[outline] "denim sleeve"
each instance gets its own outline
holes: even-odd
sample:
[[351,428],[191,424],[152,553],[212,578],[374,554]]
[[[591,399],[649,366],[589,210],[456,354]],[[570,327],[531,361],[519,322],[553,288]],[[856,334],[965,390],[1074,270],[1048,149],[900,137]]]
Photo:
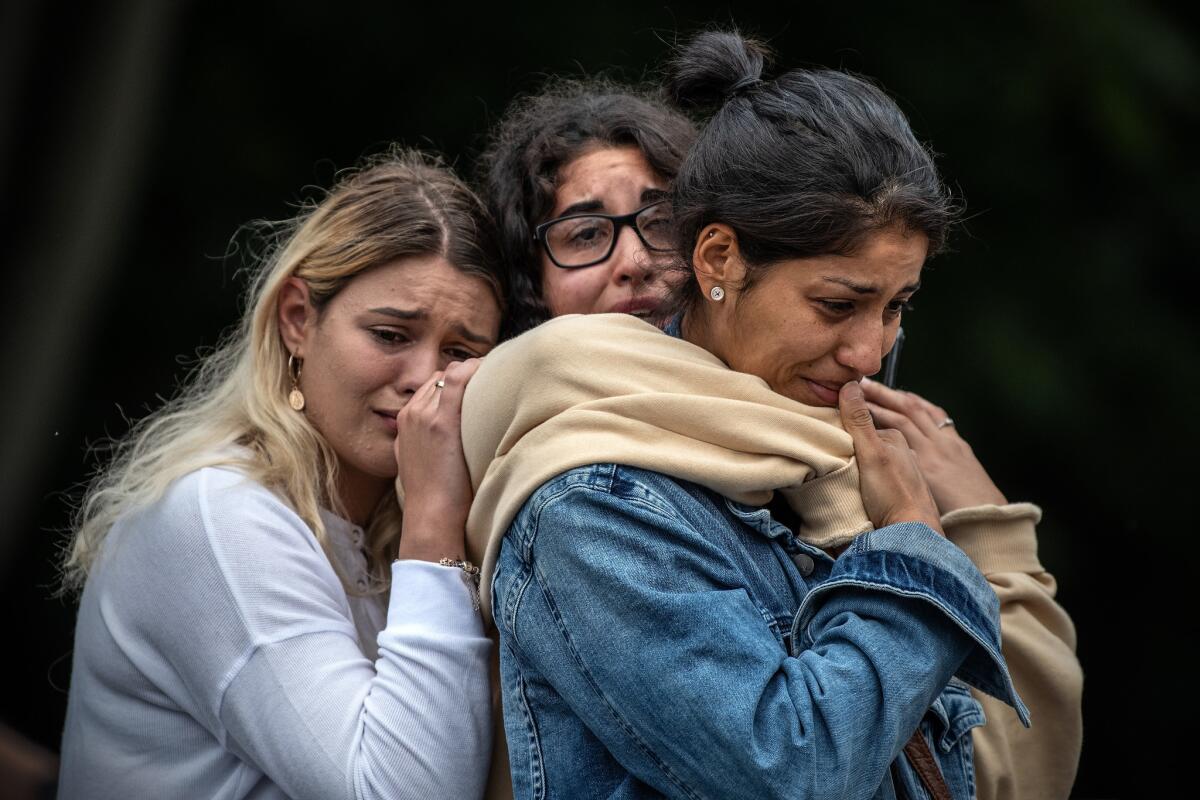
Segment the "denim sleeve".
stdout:
[[999,601],[986,579],[958,547],[920,523],[904,523],[861,534],[838,559],[830,578],[807,595],[795,619],[792,638],[803,647],[812,647],[825,619],[845,606],[843,592],[851,599],[864,589],[917,598],[934,606],[975,642],[955,676],[1014,707],[1023,725],[1029,726],[1028,711],[1015,690],[1001,651]]
[[[519,589],[497,599],[496,618],[502,632],[626,769],[639,779],[670,796],[705,797],[869,798],[878,789],[890,764],[941,690],[979,644],[945,608],[907,592],[884,590],[847,558],[848,576],[825,601],[806,604],[805,647],[790,657],[719,538],[704,535],[704,510],[678,508],[649,493],[621,497],[581,484],[543,498],[507,533],[506,547],[516,547],[529,572]],[[709,511],[711,526],[731,524]],[[893,534],[876,532],[877,546]],[[905,562],[908,556],[880,548]]]

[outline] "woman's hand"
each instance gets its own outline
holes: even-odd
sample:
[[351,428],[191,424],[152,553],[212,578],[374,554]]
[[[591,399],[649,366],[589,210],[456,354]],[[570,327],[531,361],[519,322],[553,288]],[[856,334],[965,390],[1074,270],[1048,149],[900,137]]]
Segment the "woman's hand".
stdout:
[[901,430],[914,453],[940,511],[944,514],[957,509],[988,504],[1004,505],[1008,502],[975,456],[969,444],[959,435],[946,411],[914,393],[891,389],[878,382],[863,380],[863,389],[870,411],[881,426]]
[[396,481],[405,499],[398,558],[437,561],[442,558],[463,559],[465,550],[464,531],[473,493],[461,442],[461,406],[465,387],[480,365],[479,358],[449,364],[444,372],[435,373],[413,396],[398,414],[395,450],[398,468]]
[[941,533],[940,514],[911,449],[900,430],[876,428],[859,382],[847,382],[839,391],[839,408],[843,424],[853,440],[859,471],[863,503],[871,522],[878,528],[901,522],[920,522]]

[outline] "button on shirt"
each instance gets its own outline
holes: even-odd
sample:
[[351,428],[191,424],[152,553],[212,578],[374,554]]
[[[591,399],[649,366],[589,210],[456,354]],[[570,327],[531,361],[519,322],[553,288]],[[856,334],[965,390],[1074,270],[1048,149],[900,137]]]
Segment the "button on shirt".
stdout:
[[801,552],[792,555],[791,558],[794,564],[802,576],[807,577],[811,575],[815,567],[815,562],[811,555]]
[[347,600],[356,629],[359,644],[365,656],[374,661],[378,656],[377,636],[386,623],[387,594],[366,594],[371,586],[366,555],[362,548],[365,537],[363,529],[323,508],[321,514],[329,544],[347,581],[356,588],[359,594],[347,594]]

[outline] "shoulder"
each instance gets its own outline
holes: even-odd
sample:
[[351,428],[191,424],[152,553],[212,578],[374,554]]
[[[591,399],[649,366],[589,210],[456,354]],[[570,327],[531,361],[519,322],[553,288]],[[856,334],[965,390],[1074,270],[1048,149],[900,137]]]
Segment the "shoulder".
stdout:
[[312,531],[281,497],[235,466],[209,466],[192,471],[175,480],[158,500],[121,518],[115,525],[105,546],[105,556],[129,568],[135,565],[153,566],[153,572],[180,579],[196,575],[200,565],[211,564],[214,568],[226,564],[238,568],[280,550],[320,553],[320,547]]
[[184,475],[172,484],[161,500],[146,509],[146,514],[155,520],[160,529],[173,529],[183,532],[191,528],[201,528],[210,536],[227,534],[232,527],[243,536],[250,531],[265,528],[311,535],[310,529],[282,497],[236,466],[208,466]]
[[589,358],[616,359],[613,364],[624,364],[639,357],[646,347],[658,346],[678,351],[682,343],[645,321],[628,314],[573,314],[554,318],[499,346],[489,353],[473,382],[492,372],[505,374],[519,369],[521,378],[528,378],[526,368],[538,366],[567,369],[576,364],[593,370],[597,362],[580,363]]
[[511,557],[528,564],[539,563],[542,585],[575,592],[579,586],[636,586],[635,591],[692,591],[739,584],[738,538],[741,534],[722,497],[696,485],[655,472],[614,464],[595,464],[570,470],[543,484],[526,503],[509,528],[505,540]]
[[178,478],[158,501],[123,517],[114,527],[87,585],[92,595],[126,622],[131,636],[154,643],[163,651],[182,652],[187,636],[213,650],[212,659],[236,659],[248,642],[277,640],[303,631],[343,624],[349,615],[341,582],[311,529],[278,495],[237,468],[207,466]]
[[516,527],[536,526],[553,518],[557,523],[563,517],[575,519],[579,524],[613,522],[619,519],[639,520],[654,527],[655,520],[664,527],[697,529],[723,518],[724,499],[704,487],[651,470],[611,463],[578,466],[543,483],[528,499],[514,521]]

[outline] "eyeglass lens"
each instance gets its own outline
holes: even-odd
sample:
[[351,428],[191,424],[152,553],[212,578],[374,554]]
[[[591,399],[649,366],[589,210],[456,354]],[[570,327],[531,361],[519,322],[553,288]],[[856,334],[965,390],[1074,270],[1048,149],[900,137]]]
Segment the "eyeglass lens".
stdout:
[[[611,254],[616,234],[616,223],[608,217],[585,215],[560,220],[547,227],[544,235],[546,244],[554,260],[565,266],[580,266],[600,262]],[[638,213],[634,223],[645,245],[652,250],[666,250],[672,248],[669,204],[661,203],[644,208]]]

